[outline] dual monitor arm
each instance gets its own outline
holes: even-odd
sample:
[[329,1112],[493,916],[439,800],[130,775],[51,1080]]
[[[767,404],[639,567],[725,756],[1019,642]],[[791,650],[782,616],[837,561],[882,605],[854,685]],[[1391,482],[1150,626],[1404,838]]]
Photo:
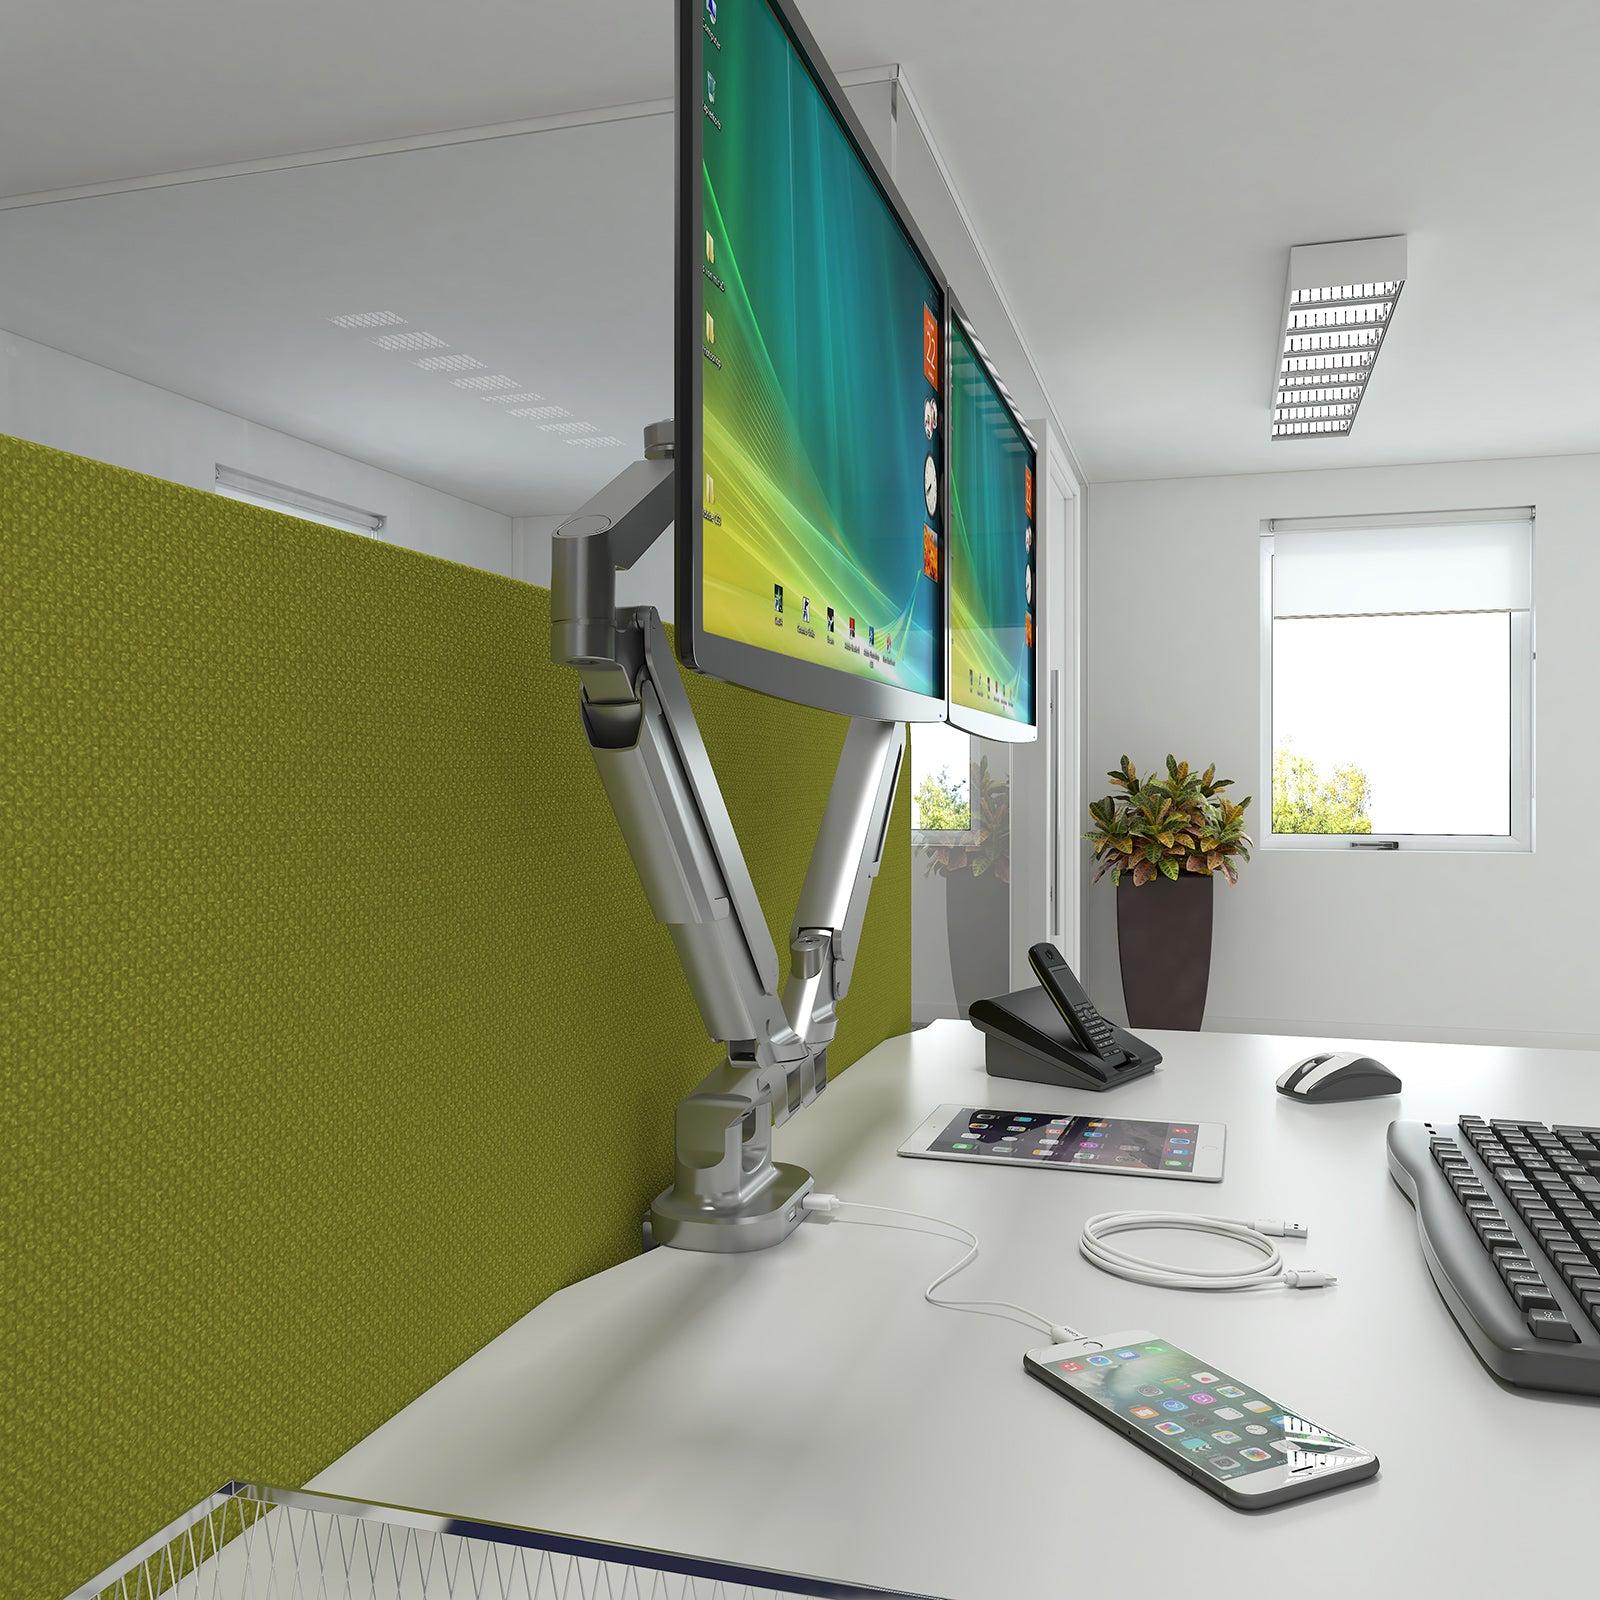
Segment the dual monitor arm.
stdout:
[[669,929],[709,1033],[727,1046],[727,1056],[677,1108],[675,1182],[652,1206],[651,1226],[658,1243],[721,1253],[757,1249],[779,1242],[800,1222],[812,1179],[804,1170],[772,1160],[772,1129],[824,1090],[837,1004],[847,992],[873,878],[880,866],[906,739],[901,725],[857,718],[850,723],[790,934],[790,973],[779,998],[777,953],[656,608],[616,606],[616,572],[630,568],[673,522],[672,423],[646,429],[644,460],[631,465],[555,532],[552,564],[552,658],[580,673],[583,729],[654,913]]

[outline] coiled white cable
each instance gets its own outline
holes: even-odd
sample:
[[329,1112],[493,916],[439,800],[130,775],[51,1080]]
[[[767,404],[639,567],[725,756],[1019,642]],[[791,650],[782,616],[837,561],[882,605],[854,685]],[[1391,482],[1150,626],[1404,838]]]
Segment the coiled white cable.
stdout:
[[[1336,1276],[1313,1269],[1287,1267],[1273,1238],[1306,1238],[1309,1232],[1302,1224],[1274,1219],[1243,1219],[1173,1212],[1125,1211],[1096,1214],[1085,1223],[1078,1245],[1083,1256],[1100,1270],[1136,1283],[1167,1288],[1213,1291],[1233,1291],[1283,1287],[1312,1289],[1337,1283]],[[1109,1243],[1112,1236],[1128,1232],[1167,1229],[1204,1233],[1242,1243],[1261,1254],[1262,1262],[1245,1270],[1173,1266]]]

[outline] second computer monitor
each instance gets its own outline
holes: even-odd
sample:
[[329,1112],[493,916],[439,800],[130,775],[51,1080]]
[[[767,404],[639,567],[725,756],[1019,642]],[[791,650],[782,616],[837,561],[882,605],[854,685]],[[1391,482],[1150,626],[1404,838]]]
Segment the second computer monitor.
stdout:
[[949,722],[988,739],[1030,741],[1036,734],[1036,660],[1040,633],[1036,504],[1037,454],[1034,441],[971,329],[957,308],[952,307],[948,338],[947,432],[949,463],[947,584],[949,609]]

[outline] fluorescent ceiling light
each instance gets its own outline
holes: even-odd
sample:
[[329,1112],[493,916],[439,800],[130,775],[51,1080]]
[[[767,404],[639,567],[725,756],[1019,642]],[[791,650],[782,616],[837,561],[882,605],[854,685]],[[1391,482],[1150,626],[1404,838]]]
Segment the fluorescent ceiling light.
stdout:
[[414,351],[444,349],[449,347],[444,340],[428,332],[415,330],[402,333],[381,335],[372,339],[373,344],[386,351]]
[[382,531],[388,519],[383,515],[231,468],[219,463],[215,468],[215,490],[222,495],[346,531],[374,535]]
[[348,329],[366,329],[401,326],[406,325],[407,319],[389,311],[378,311],[334,316],[327,319],[335,326]]
[[1406,237],[1391,236],[1291,248],[1273,384],[1271,437],[1276,438],[1343,437],[1350,433],[1407,274]]

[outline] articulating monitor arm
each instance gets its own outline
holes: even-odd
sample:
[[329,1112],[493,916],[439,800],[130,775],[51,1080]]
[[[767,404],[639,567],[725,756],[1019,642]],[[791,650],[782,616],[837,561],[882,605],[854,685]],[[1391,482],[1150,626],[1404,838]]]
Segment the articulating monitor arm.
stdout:
[[656,1200],[651,1214],[657,1240],[689,1248],[734,1252],[777,1243],[798,1224],[811,1175],[772,1160],[771,1130],[826,1087],[826,1049],[834,1034],[834,1007],[846,991],[871,883],[878,871],[905,738],[898,724],[851,722],[791,934],[792,972],[780,1002],[776,951],[657,611],[615,607],[615,572],[630,567],[672,522],[671,423],[646,430],[646,460],[632,465],[556,531],[552,566],[552,658],[580,671],[585,734],[654,913],[671,933],[709,1033],[728,1045],[728,1056],[678,1108],[675,1185]]

